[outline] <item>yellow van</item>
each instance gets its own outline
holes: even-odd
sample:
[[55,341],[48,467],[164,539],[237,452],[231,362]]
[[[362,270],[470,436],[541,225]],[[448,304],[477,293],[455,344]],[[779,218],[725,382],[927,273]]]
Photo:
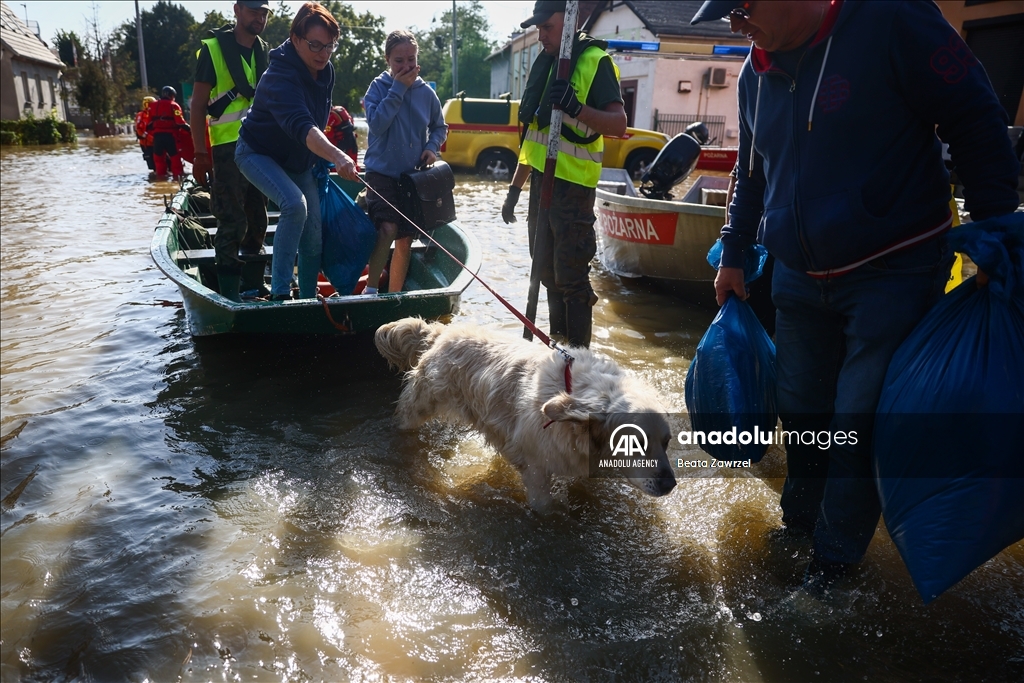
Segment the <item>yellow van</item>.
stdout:
[[[512,173],[517,163],[520,142],[518,120],[519,101],[508,99],[486,99],[462,97],[445,101],[442,111],[449,128],[448,137],[441,150],[441,157],[452,166],[475,169],[479,174],[497,177]],[[627,127],[626,135],[621,138],[606,136],[603,166],[607,168],[624,168],[637,180],[669,139],[664,133]]]

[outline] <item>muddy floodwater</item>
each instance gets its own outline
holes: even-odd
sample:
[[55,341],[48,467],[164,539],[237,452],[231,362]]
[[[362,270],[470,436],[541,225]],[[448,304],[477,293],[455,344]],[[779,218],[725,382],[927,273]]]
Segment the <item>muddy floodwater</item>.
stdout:
[[[2,148],[2,167],[2,491],[0,583],[0,679],[13,681],[1024,681],[1024,543],[1012,546],[925,608],[882,524],[842,595],[826,605],[793,601],[789,593],[808,559],[807,548],[774,541],[784,462],[775,451],[754,469],[724,478],[683,480],[667,498],[651,499],[621,482],[606,479],[560,482],[555,513],[541,518],[530,511],[518,475],[472,431],[434,424],[412,434],[395,431],[390,417],[401,386],[398,376],[363,372],[375,363],[372,345],[199,344],[190,339],[178,290],[156,269],[148,254],[152,233],[173,184],[146,182],[143,160],[130,139],[83,139],[76,147]],[[646,379],[674,409],[682,410],[685,372],[712,315],[648,287],[622,281],[596,267],[595,348]],[[507,184],[460,175],[456,192],[459,218],[485,248],[481,272],[496,290],[523,306],[529,273],[523,200],[518,224],[507,226],[498,217]],[[521,327],[481,286],[471,284],[456,317],[519,336]]]

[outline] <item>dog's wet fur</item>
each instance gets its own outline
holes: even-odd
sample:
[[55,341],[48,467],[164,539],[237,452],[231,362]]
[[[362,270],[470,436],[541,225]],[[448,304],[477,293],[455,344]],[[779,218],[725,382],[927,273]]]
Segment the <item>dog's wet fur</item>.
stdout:
[[564,379],[565,360],[559,353],[540,344],[493,333],[475,325],[429,323],[417,318],[406,318],[380,326],[375,335],[376,348],[392,367],[407,373],[396,411],[398,427],[410,431],[433,419],[469,425],[483,434],[489,444],[516,467],[521,475],[531,507],[544,513],[553,505],[551,486],[553,476],[588,477],[590,454],[611,458],[610,435],[620,424],[631,423],[640,426],[648,437],[647,459],[657,459],[656,477],[647,469],[627,481],[650,496],[666,496],[677,484],[665,450],[672,436],[665,411],[654,390],[607,359],[584,348],[572,348],[572,392],[567,394]]

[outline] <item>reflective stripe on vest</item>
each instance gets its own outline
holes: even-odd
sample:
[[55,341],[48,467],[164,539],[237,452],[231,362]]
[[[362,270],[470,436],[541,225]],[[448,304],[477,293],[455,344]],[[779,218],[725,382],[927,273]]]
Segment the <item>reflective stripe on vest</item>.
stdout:
[[[600,136],[590,144],[575,144],[560,135],[555,177],[586,187],[596,187],[600,176],[603,158],[604,138]],[[586,49],[578,60],[570,81],[579,102],[585,102],[601,59],[607,56],[606,52],[597,47],[593,46]],[[536,116],[527,129],[521,151],[519,161],[540,171],[544,169],[547,151],[548,128],[538,129]],[[563,115],[563,123],[583,138],[594,135],[595,131],[576,119]],[[612,63],[618,77],[618,68]]]
[[[563,137],[559,141],[559,155],[565,154],[577,159],[593,162],[601,165],[603,158],[603,150],[594,152],[583,146],[578,146],[570,142]],[[546,157],[547,141],[548,135],[532,127],[527,130],[524,142],[528,140],[544,148]]]
[[[230,143],[237,141],[242,120],[248,111],[251,101],[243,96],[239,95],[233,99],[219,118],[210,117],[209,122],[210,141],[213,146]],[[235,86],[217,38],[213,37],[201,41],[208,47],[217,78],[217,82],[211,90],[208,104],[212,104],[220,98],[226,96]],[[255,87],[255,50],[248,64],[243,58],[242,66],[250,85]]]

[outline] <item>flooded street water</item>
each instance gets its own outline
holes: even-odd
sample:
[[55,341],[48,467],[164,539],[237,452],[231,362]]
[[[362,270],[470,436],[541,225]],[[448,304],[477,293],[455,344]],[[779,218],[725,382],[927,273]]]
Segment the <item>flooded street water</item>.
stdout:
[[[654,500],[612,479],[562,482],[556,513],[542,518],[530,512],[518,474],[471,431],[433,424],[416,433],[397,433],[390,421],[400,379],[358,371],[377,362],[371,346],[273,348],[246,344],[199,344],[190,339],[178,290],[153,266],[148,247],[171,183],[149,184],[134,140],[82,139],[77,147],[2,149],[2,375],[2,557],[0,561],[1,681],[979,681],[1024,681],[1024,542],[1011,547],[925,608],[882,525],[846,593],[832,605],[798,605],[787,598],[808,557],[806,549],[773,542],[768,532],[780,525],[781,454],[773,452],[750,474],[724,479],[684,479],[669,497]],[[645,378],[675,410],[682,410],[685,371],[711,315],[655,290],[621,281],[598,268],[594,348]],[[461,223],[476,234],[485,251],[481,275],[509,300],[523,306],[529,286],[524,199],[518,224],[507,226],[498,217],[507,184],[460,176],[456,200]],[[465,293],[458,318],[520,335],[522,327],[475,282]]]

